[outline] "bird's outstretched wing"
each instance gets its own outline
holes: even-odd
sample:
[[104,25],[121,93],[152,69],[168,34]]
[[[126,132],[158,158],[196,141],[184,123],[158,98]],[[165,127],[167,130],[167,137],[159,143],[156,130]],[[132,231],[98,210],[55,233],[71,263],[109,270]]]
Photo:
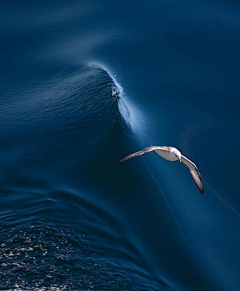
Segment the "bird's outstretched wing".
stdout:
[[121,163],[127,160],[135,157],[140,156],[144,154],[155,150],[162,151],[167,151],[167,147],[163,146],[162,147],[160,146],[153,146],[145,148],[143,150],[136,152],[125,157],[118,162]]
[[182,163],[188,168],[193,179],[201,194],[205,193],[204,192],[204,190],[201,176],[196,165],[190,160],[184,156],[181,156]]

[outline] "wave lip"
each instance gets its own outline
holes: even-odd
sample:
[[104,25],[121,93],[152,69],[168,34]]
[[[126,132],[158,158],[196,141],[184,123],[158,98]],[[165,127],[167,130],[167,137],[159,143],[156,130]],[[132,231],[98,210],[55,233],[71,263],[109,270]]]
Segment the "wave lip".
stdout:
[[125,129],[129,130],[129,128],[132,133],[140,133],[143,129],[144,131],[145,124],[145,120],[144,115],[131,100],[128,95],[125,91],[123,87],[116,78],[117,75],[112,73],[110,69],[109,69],[104,65],[98,62],[90,62],[88,65],[91,67],[100,69],[104,71],[108,74],[111,79],[113,83],[111,86],[112,90],[112,97],[116,99],[118,103],[118,109],[122,119],[124,120],[125,126],[124,125],[122,126],[126,128]]

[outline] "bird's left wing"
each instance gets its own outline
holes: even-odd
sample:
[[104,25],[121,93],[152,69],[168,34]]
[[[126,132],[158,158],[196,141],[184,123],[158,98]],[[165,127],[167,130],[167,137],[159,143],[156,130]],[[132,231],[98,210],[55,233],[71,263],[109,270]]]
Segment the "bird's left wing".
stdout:
[[193,179],[196,185],[201,193],[202,195],[204,192],[204,190],[201,176],[199,171],[198,170],[197,166],[190,160],[184,156],[181,156],[182,163],[188,168]]
[[145,148],[143,150],[136,152],[125,157],[118,162],[121,163],[127,160],[135,157],[140,156],[144,154],[152,151],[157,150],[167,151],[167,147],[161,146],[163,147],[159,146],[153,146]]

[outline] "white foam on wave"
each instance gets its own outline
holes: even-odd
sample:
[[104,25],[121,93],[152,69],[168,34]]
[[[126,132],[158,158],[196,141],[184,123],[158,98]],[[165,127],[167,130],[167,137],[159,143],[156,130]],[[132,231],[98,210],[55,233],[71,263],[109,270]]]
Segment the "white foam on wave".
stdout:
[[140,110],[133,103],[125,92],[125,91],[116,78],[116,74],[113,74],[106,66],[101,64],[98,62],[90,62],[89,65],[90,66],[94,68],[99,68],[103,70],[108,73],[113,82],[112,89],[112,96],[118,100],[118,105],[119,111],[122,117],[126,123],[134,133],[140,132],[144,127],[144,116]]

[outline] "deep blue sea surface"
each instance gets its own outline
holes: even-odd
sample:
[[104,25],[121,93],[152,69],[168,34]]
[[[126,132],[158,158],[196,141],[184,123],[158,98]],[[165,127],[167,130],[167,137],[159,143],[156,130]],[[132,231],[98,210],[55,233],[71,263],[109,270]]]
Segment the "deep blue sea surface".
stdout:
[[[239,152],[240,132],[240,2],[232,0],[154,0],[150,1],[96,0],[45,1],[1,0],[0,5],[0,208],[0,290],[25,291],[29,290],[160,291],[240,291],[240,285],[240,156]],[[196,163],[203,178],[205,193],[200,195],[186,168],[178,163],[171,163],[151,153],[122,164],[117,163],[122,157],[151,145],[175,146]]]

